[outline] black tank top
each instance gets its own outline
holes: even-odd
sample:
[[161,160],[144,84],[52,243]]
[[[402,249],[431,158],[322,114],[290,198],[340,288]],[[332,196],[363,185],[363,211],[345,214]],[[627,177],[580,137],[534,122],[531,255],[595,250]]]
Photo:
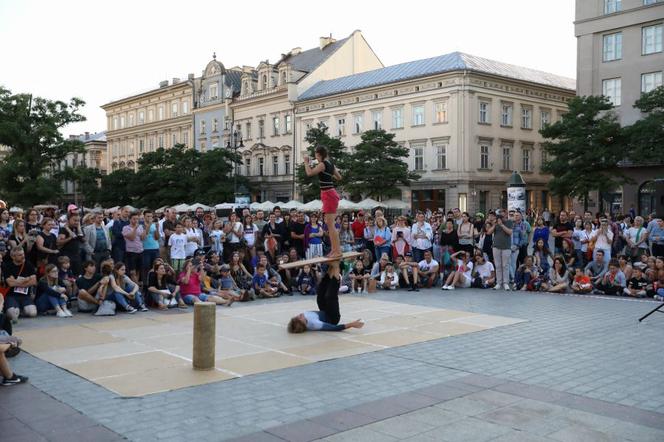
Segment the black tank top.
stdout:
[[323,190],[331,189],[335,187],[333,180],[334,171],[334,167],[330,161],[326,159],[323,162],[325,169],[318,174],[319,180],[320,189]]

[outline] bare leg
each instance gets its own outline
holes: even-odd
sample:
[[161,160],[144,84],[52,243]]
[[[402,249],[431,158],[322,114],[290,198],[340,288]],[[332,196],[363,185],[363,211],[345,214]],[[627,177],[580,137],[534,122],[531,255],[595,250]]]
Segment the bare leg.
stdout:
[[0,372],[4,378],[9,378],[13,377],[13,373],[8,362],[4,353],[10,348],[10,344],[0,344]]
[[329,235],[331,246],[331,250],[327,257],[332,258],[336,258],[342,256],[340,245],[340,241],[339,234],[335,225],[335,221],[336,213],[326,213],[325,216],[325,222],[328,228]]

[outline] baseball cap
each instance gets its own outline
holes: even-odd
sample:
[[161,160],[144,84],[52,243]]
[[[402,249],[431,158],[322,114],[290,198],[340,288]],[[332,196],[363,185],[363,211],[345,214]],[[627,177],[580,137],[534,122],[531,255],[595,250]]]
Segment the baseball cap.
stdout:
[[69,213],[74,211],[79,209],[78,208],[75,204],[69,204],[67,208],[67,212]]
[[364,215],[364,211],[363,210],[359,210],[361,211],[358,211],[357,215],[359,216],[363,216]]
[[223,264],[222,266],[221,264],[220,271],[230,271],[230,266],[227,264]]

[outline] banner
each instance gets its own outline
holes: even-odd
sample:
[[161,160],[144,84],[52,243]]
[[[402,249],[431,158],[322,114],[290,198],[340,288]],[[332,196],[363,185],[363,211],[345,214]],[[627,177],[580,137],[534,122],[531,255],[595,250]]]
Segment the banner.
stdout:
[[507,200],[508,210],[518,210],[522,213],[526,213],[526,191],[525,187],[507,187]]

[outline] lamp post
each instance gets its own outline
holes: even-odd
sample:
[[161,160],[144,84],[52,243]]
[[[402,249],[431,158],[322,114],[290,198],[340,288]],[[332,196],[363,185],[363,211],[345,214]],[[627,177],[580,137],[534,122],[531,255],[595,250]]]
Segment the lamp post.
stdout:
[[[226,147],[228,149],[233,149],[236,155],[238,148],[243,148],[244,146],[241,134],[239,135],[237,131],[233,131],[229,136]],[[237,203],[237,179],[238,167],[239,167],[237,163],[235,163],[233,176],[234,178],[234,203],[238,204]]]

